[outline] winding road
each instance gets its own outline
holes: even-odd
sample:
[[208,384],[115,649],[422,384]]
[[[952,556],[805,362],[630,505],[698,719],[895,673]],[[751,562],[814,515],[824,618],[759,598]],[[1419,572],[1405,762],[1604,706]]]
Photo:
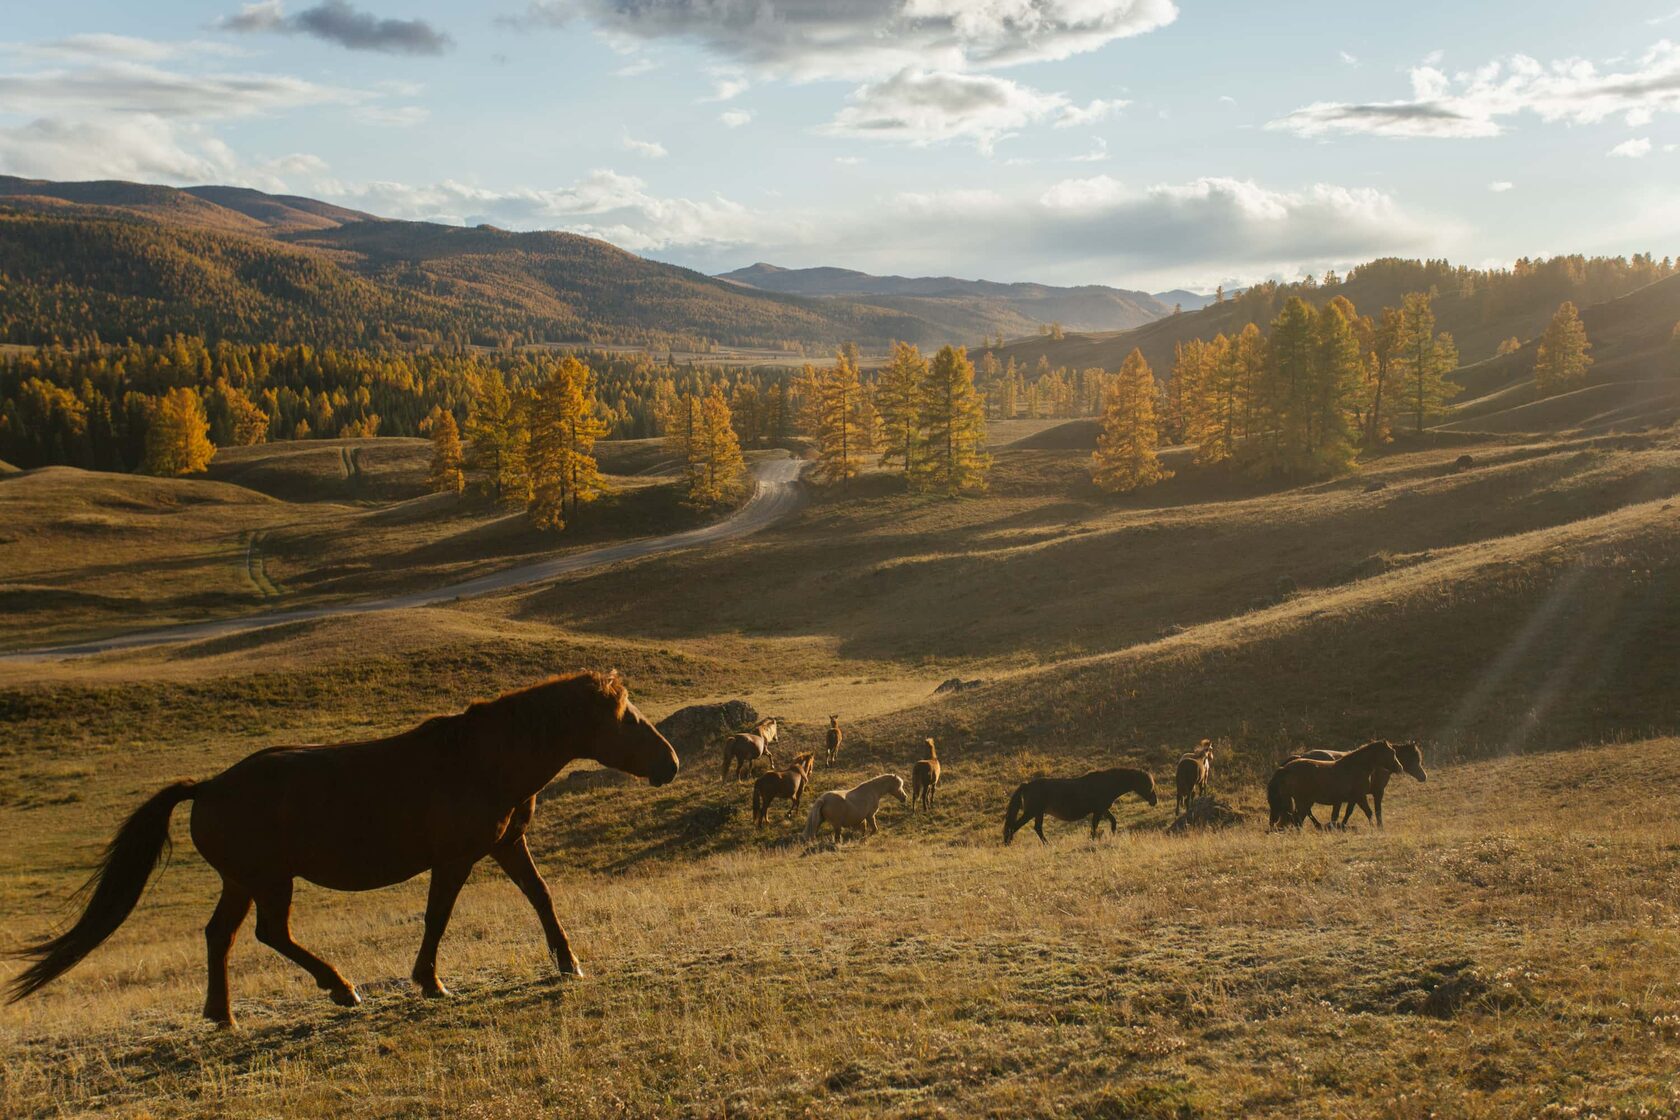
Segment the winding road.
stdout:
[[758,532],[795,511],[803,500],[798,482],[804,463],[795,458],[761,459],[754,467],[755,493],[739,510],[719,522],[668,536],[638,539],[517,566],[433,589],[361,601],[180,625],[83,642],[2,653],[0,661],[13,662],[65,659],[229,635],[285,623],[361,613],[421,607],[490,593],[631,559],[734,539]]

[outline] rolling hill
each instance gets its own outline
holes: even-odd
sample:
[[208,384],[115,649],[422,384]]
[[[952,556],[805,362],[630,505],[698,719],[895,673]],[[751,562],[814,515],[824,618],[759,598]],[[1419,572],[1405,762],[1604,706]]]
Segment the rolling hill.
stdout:
[[[911,314],[946,327],[959,339],[996,334],[1035,334],[1040,324],[1059,322],[1071,330],[1110,331],[1135,327],[1172,313],[1173,301],[1145,293],[1098,285],[1060,287],[1031,283],[1001,283],[941,277],[877,276],[857,271],[828,267],[791,269],[760,263],[720,275],[720,279],[764,291],[865,303]],[[1194,299],[1189,293],[1169,293]]]
[[217,185],[185,189],[121,182],[57,183],[0,176],[0,342],[39,344],[91,336],[154,342],[173,332],[240,341],[333,345],[466,343],[484,345],[571,341],[660,345],[700,342],[820,351],[847,339],[876,346],[901,338],[927,345],[960,338],[955,327],[888,306],[758,291],[636,256],[599,240],[561,232],[518,232],[388,220],[309,199]]
[[[991,350],[999,362],[1034,366],[1042,356],[1053,366],[1118,368],[1132,348],[1140,349],[1160,378],[1170,374],[1176,346],[1193,339],[1209,339],[1218,333],[1235,334],[1251,321],[1265,329],[1290,297],[1299,295],[1319,307],[1340,295],[1350,300],[1361,314],[1377,317],[1383,307],[1399,306],[1406,293],[1433,290],[1437,328],[1453,334],[1463,361],[1469,365],[1493,356],[1501,341],[1514,337],[1531,345],[1524,349],[1532,366],[1532,343],[1562,301],[1571,300],[1584,308],[1614,300],[1657,282],[1673,283],[1673,274],[1653,262],[1561,257],[1507,271],[1481,271],[1455,267],[1440,261],[1379,260],[1350,271],[1345,279],[1326,284],[1260,285],[1195,312],[1188,310],[1126,331],[1071,333],[1059,340],[1034,335]],[[1660,299],[1634,306],[1633,314],[1651,317],[1644,330],[1666,334],[1675,323]]]

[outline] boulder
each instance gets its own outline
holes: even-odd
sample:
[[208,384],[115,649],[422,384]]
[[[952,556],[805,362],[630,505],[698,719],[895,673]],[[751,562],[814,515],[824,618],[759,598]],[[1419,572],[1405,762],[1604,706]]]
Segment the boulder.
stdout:
[[681,760],[687,761],[707,749],[717,740],[736,731],[754,726],[760,718],[753,706],[742,700],[732,700],[722,703],[691,705],[674,712],[656,725],[661,734],[670,742]]
[[974,679],[965,681],[957,676],[943,681],[934,691],[935,695],[964,691],[970,689],[981,687],[986,683],[983,679]]
[[1192,802],[1189,808],[1167,827],[1167,832],[1181,834],[1193,829],[1222,829],[1241,824],[1246,815],[1227,802],[1217,800],[1210,795],[1198,798]]

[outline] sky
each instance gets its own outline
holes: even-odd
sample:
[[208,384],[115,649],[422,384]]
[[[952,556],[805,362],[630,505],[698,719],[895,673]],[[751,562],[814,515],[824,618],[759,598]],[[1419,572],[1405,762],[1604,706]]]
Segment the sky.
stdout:
[[63,0],[9,3],[0,28],[0,173],[61,180],[116,178],[178,185],[225,183],[317,197],[389,217],[586,233],[654,258],[715,273],[761,260],[788,267],[831,265],[883,273],[1200,290],[1317,273],[1385,255],[1442,257],[1479,267],[1563,252],[1680,255],[1680,0],[1415,0],[1411,3],[1256,4],[1249,0],[416,0]]

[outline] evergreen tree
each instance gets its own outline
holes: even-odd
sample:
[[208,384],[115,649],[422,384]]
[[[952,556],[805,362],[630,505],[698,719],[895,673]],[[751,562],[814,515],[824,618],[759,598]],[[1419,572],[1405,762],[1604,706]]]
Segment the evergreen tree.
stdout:
[[709,394],[700,402],[699,417],[694,446],[697,469],[691,473],[690,501],[697,505],[713,505],[736,492],[746,466],[733,428],[728,402],[720,387],[714,385]]
[[817,444],[816,474],[824,481],[845,483],[861,470],[862,448],[859,435],[861,386],[855,350],[844,347],[837,355],[834,365],[817,371],[807,367],[806,397],[807,425]]
[[1584,381],[1592,360],[1587,352],[1592,348],[1574,302],[1564,301],[1539,339],[1535,365],[1535,382],[1539,395],[1547,396],[1575,388]]
[[984,451],[985,430],[984,403],[974,387],[974,369],[964,349],[946,345],[929,362],[921,394],[923,405],[912,477],[920,489],[954,496],[966,490],[984,490],[991,459]]
[[1256,434],[1247,447],[1247,456],[1255,472],[1265,476],[1289,476],[1307,467],[1312,442],[1309,428],[1312,409],[1310,404],[1319,355],[1315,326],[1318,313],[1301,297],[1291,297],[1273,323],[1266,347],[1267,358],[1257,387],[1255,414]]
[[882,448],[881,461],[883,465],[898,464],[907,476],[913,473],[917,440],[921,424],[923,386],[927,376],[927,362],[916,346],[901,342],[895,343],[889,363],[880,370],[875,383],[875,399],[882,423]]
[[1159,436],[1156,417],[1157,386],[1151,370],[1141,352],[1134,348],[1125,360],[1110,388],[1097,448],[1092,461],[1092,480],[1098,487],[1111,492],[1123,493],[1153,484],[1171,476],[1160,464],[1157,452]]
[[1435,319],[1429,293],[1415,292],[1403,298],[1399,366],[1404,385],[1404,407],[1412,413],[1416,432],[1422,433],[1429,418],[1440,413],[1445,403],[1458,393],[1459,387],[1446,378],[1458,365],[1457,351],[1449,334],[1435,334]]
[[531,482],[530,512],[538,528],[564,529],[568,512],[575,518],[579,504],[599,496],[602,479],[593,453],[594,443],[606,430],[598,415],[590,369],[570,354],[554,367],[548,379],[537,390],[530,409],[530,435],[526,456],[526,469]]
[[530,497],[530,480],[525,465],[529,433],[527,412],[510,392],[500,371],[491,370],[478,377],[466,424],[466,431],[470,446],[468,465],[485,473],[488,488],[498,502],[523,506]]
[[464,460],[458,428],[452,413],[442,410],[430,424],[430,434],[433,450],[427,482],[430,490],[434,492],[461,494],[465,487]]
[[152,408],[146,435],[142,469],[145,473],[162,476],[174,476],[205,471],[216,450],[208,438],[209,426],[202,400],[190,388],[178,387],[167,391]]

